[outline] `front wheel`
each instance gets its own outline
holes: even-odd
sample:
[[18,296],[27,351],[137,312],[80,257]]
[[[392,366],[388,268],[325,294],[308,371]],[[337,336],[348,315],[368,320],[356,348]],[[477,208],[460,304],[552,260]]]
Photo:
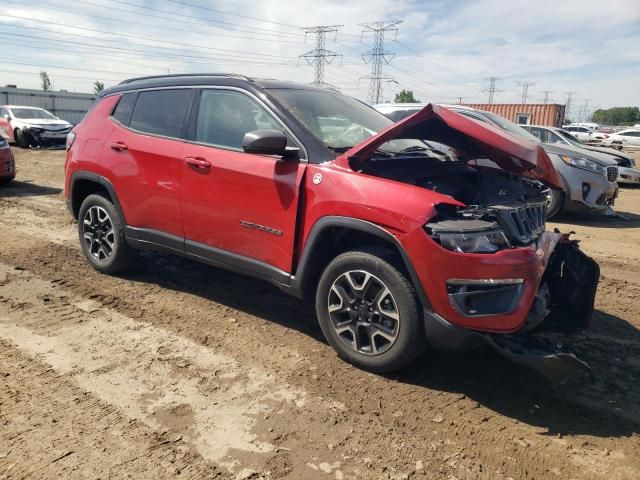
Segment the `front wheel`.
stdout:
[[550,219],[558,214],[562,209],[564,201],[564,192],[560,190],[555,189],[551,188],[550,191],[550,201],[548,206],[546,218]]
[[91,194],[85,199],[80,208],[78,218],[78,230],[80,241],[84,255],[94,268],[103,273],[113,274],[122,272],[130,268],[134,258],[135,252],[126,242],[124,234],[124,221],[110,200],[99,194]]
[[316,313],[324,336],[342,359],[363,369],[380,373],[397,370],[416,359],[424,350],[426,345],[425,336],[419,305],[413,285],[397,266],[394,256],[387,250],[372,249],[346,252],[336,257],[326,268],[320,278],[316,296]]
[[16,129],[14,136],[17,145],[22,148],[26,148],[30,145],[28,145],[27,137],[20,129]]

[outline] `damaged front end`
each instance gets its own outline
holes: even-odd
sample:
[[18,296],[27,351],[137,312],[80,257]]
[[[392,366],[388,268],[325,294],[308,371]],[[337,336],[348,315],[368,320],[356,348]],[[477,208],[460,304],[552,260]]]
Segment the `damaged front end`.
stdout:
[[65,146],[67,134],[74,128],[70,125],[35,125],[31,126],[23,127],[23,133],[28,145],[32,148],[64,148]]
[[587,328],[591,320],[600,273],[598,264],[579,249],[577,242],[568,240],[567,236],[556,232],[547,234],[539,243],[548,243],[552,250],[531,310],[522,329],[514,334],[485,334],[486,341],[498,352],[516,363],[537,371],[550,380],[560,382],[589,371],[589,365],[575,356],[563,342],[565,334],[578,332]]

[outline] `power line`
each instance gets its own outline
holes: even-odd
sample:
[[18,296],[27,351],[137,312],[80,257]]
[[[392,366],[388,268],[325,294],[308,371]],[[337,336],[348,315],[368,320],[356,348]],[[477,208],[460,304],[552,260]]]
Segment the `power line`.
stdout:
[[527,104],[528,92],[529,87],[536,84],[538,82],[534,81],[517,81],[516,83],[517,85],[522,87],[521,102],[523,104]]
[[[110,35],[116,35],[120,37],[145,40],[160,43],[179,46],[189,49],[195,48],[216,51],[228,52],[231,53],[254,54],[254,52],[250,52],[235,50],[216,48],[212,47],[174,42],[163,40],[159,40],[152,38],[143,36],[126,34],[85,27],[81,27],[73,25],[42,20],[33,20],[27,17],[16,16],[14,15],[4,14],[1,16],[12,18],[46,24],[78,29],[88,31]],[[263,56],[274,58],[282,58],[291,60],[293,58],[280,55],[260,54]]]
[[314,80],[311,84],[322,87],[333,87],[329,84],[325,83],[324,78],[324,73],[325,65],[331,64],[337,58],[341,57],[341,54],[325,49],[325,39],[327,33],[336,33],[344,25],[324,25],[305,28],[305,33],[315,35],[315,49],[314,49],[299,56],[303,59],[310,65],[315,65],[315,71]]
[[485,82],[488,82],[488,87],[482,90],[484,92],[488,92],[488,103],[493,104],[495,94],[502,92],[502,90],[498,90],[496,86],[498,81],[503,80],[499,77],[492,76],[484,78]]
[[376,104],[381,102],[383,97],[382,86],[382,80],[388,80],[394,81],[392,77],[384,77],[382,71],[383,63],[389,64],[393,58],[395,54],[384,49],[385,34],[388,32],[394,32],[397,37],[398,30],[397,25],[403,21],[382,21],[360,24],[363,28],[362,35],[366,33],[373,33],[374,38],[372,49],[362,55],[364,62],[371,65],[371,74],[362,78],[370,79],[370,84],[368,97],[370,104]]

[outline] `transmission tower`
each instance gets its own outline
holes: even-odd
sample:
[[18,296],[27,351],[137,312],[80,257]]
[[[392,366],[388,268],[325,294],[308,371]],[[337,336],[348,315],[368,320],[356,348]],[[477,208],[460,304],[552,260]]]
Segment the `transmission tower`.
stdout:
[[543,90],[544,96],[542,100],[544,104],[548,104],[548,103],[553,100],[550,98],[550,94],[554,92],[553,91],[545,90],[544,92]]
[[497,83],[501,78],[493,76],[489,77],[486,76],[484,80],[488,83],[488,87],[482,90],[484,92],[489,92],[488,101],[489,104],[493,104],[495,94],[503,91],[496,88]]
[[343,25],[323,25],[313,27],[305,28],[305,34],[311,34],[315,35],[315,49],[300,55],[299,58],[303,59],[310,65],[315,65],[315,71],[314,80],[312,84],[320,87],[331,88],[336,88],[324,81],[324,74],[325,66],[334,62],[341,55],[335,52],[326,49],[325,46],[326,33],[337,32]]
[[517,85],[522,87],[521,101],[522,105],[527,103],[528,93],[529,86],[531,86],[537,83],[536,81],[519,81],[515,83],[517,84]]
[[397,25],[403,21],[399,21],[382,21],[360,24],[363,28],[362,32],[362,36],[368,33],[373,33],[373,45],[372,49],[362,55],[364,62],[371,65],[371,74],[362,78],[368,79],[370,83],[368,99],[371,104],[381,103],[383,99],[382,81],[393,81],[393,77],[387,77],[383,76],[382,69],[383,64],[389,64],[395,55],[394,53],[384,49],[385,34],[393,33],[394,41],[398,31]]
[[581,121],[584,120],[586,121],[588,119],[589,103],[590,103],[592,99],[585,99],[584,102],[579,111],[579,118]]
[[570,116],[571,107],[572,105],[572,101],[574,97],[577,92],[573,91],[565,92],[567,96],[565,103],[565,116]]

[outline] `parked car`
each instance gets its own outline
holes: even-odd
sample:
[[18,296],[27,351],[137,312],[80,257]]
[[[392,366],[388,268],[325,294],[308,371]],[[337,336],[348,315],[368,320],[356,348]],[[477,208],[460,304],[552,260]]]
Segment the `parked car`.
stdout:
[[585,126],[575,125],[564,126],[563,128],[570,133],[577,139],[585,143],[596,143],[601,142],[609,136],[604,133],[599,132],[591,128]]
[[[101,93],[94,108],[68,136],[65,193],[72,216],[78,221],[79,239],[86,259],[97,271],[113,274],[131,268],[136,249],[166,251],[268,281],[292,295],[314,300],[321,330],[340,357],[360,367],[377,372],[396,370],[414,360],[429,344],[453,350],[488,344],[508,357],[553,377],[584,368],[584,364],[535,332],[584,329],[590,320],[599,273],[597,264],[559,233],[545,232],[546,188],[541,181],[557,186],[562,182],[541,146],[438,106],[428,105],[411,118],[397,124],[355,99],[329,90],[303,85],[231,75],[177,75],[132,79]],[[476,159],[488,157],[501,169],[477,168]],[[429,147],[429,140],[448,147],[453,154]]]
[[537,137],[544,143],[548,143],[572,146],[586,150],[589,156],[598,156],[605,159],[614,160],[618,166],[618,171],[617,184],[640,184],[640,170],[635,168],[635,160],[631,157],[620,152],[616,152],[610,148],[593,146],[582,144],[575,139],[570,133],[560,128],[534,125],[521,125],[521,127]]
[[11,182],[15,177],[16,172],[15,169],[15,160],[11,149],[8,143],[5,139],[0,137],[0,185],[5,185]]
[[[590,153],[585,153],[584,149],[568,145],[543,143],[542,146],[551,159],[554,166],[562,180],[560,189],[551,188],[548,215],[548,219],[563,211],[586,212],[595,212],[614,215],[613,207],[618,194],[618,186],[616,182],[618,171],[617,163],[613,160]],[[523,130],[520,126],[492,112],[483,111],[460,105],[448,105],[447,108],[480,122],[487,123],[504,130],[526,141],[541,143],[540,139]],[[411,115],[415,112],[411,106],[405,115]],[[397,106],[395,111],[398,116],[401,105]]]
[[70,123],[60,119],[45,109],[25,106],[5,105],[0,107],[0,135],[9,141],[14,142],[21,147],[64,147],[67,135],[72,127]]
[[640,129],[628,128],[617,132],[609,136],[603,143],[606,145],[622,150],[623,147],[640,147]]

